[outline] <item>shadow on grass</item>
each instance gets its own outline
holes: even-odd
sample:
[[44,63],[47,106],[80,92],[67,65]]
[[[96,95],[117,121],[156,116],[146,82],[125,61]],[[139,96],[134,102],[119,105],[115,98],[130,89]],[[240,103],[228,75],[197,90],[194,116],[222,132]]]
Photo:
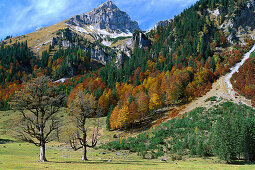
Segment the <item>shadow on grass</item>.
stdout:
[[165,117],[169,114],[169,112],[173,110],[173,108],[169,108],[166,110],[163,108],[158,110],[150,116],[145,118],[143,121],[134,123],[127,129],[125,130],[124,131],[128,133],[140,133],[150,129],[152,126],[156,124],[156,120],[158,120]]
[[14,141],[7,139],[6,139],[0,139],[0,144],[4,144],[9,143]]
[[114,162],[115,161],[111,162],[108,162],[108,160],[102,160],[98,161],[92,160],[91,161],[89,160],[87,161],[59,161],[61,162],[53,161],[48,161],[48,163],[64,164],[70,163],[70,164],[74,163],[83,164],[108,164],[123,165],[133,165],[131,164],[137,165],[142,164],[140,165],[145,165],[154,166],[158,164],[153,163],[145,163],[142,161],[131,161],[133,160],[128,161]]
[[238,161],[234,161],[228,164],[232,165],[255,165],[255,162],[251,162],[243,160],[236,160]]

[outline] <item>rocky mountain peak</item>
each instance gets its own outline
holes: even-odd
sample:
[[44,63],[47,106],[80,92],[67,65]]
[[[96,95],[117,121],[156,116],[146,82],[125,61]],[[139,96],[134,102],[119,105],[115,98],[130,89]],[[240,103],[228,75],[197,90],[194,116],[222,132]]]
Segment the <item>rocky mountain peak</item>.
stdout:
[[92,10],[90,12],[79,15],[77,15],[68,20],[67,22],[69,25],[82,27],[83,28],[87,28],[88,26],[92,27],[96,29],[105,30],[110,33],[132,33],[136,30],[140,30],[140,29],[137,22],[132,20],[126,12],[122,11],[111,1],[106,1],[106,2],[99,6],[99,7]]
[[98,8],[102,8],[106,9],[107,8],[114,9],[118,9],[118,7],[110,0],[108,1],[107,1],[100,5]]

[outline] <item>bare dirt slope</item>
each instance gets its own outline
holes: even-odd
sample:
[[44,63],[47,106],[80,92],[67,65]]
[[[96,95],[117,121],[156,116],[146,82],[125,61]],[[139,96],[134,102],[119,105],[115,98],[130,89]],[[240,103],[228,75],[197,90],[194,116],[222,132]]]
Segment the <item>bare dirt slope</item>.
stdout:
[[236,64],[232,69],[231,67],[231,72],[220,78],[212,85],[212,89],[205,95],[202,97],[198,98],[187,105],[180,113],[181,114],[187,113],[196,108],[197,107],[204,107],[209,108],[214,105],[213,104],[212,102],[206,102],[206,100],[214,96],[215,96],[222,99],[221,101],[223,102],[224,101],[230,100],[236,103],[240,103],[244,104],[248,106],[252,106],[251,100],[249,100],[244,97],[240,95],[235,91],[234,90],[230,80],[232,76],[236,71],[237,73],[239,69],[245,62],[249,57],[252,52],[255,51],[255,44],[252,49],[244,55],[244,57],[241,62]]

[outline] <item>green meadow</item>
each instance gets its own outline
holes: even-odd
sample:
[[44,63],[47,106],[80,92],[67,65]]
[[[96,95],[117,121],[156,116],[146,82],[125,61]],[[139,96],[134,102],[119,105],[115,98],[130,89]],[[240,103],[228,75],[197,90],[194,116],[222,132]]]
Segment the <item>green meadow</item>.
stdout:
[[[0,170],[12,169],[10,170],[17,169],[197,169],[249,169],[255,169],[255,166],[251,164],[239,165],[231,165],[219,160],[218,158],[212,157],[208,158],[190,157],[182,157],[182,160],[173,160],[169,157],[166,157],[168,161],[161,161],[162,157],[157,159],[147,160],[149,159],[143,159],[135,153],[131,153],[128,151],[111,151],[95,148],[97,149],[88,149],[88,157],[89,161],[81,161],[81,151],[73,151],[68,144],[57,142],[52,142],[46,145],[46,156],[49,162],[43,163],[38,162],[39,158],[39,148],[32,144],[19,141],[13,137],[11,132],[12,122],[18,114],[17,112],[9,111],[2,111],[0,114]],[[102,133],[101,142],[106,142],[109,140],[113,140],[113,134],[118,134],[121,132],[109,132],[104,128],[101,129]],[[101,118],[102,123],[106,118]]]

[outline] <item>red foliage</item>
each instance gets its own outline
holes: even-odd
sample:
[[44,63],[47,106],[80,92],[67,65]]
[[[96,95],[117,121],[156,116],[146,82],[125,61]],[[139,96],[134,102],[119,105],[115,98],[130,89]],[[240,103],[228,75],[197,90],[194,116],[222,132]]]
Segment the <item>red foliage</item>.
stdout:
[[231,80],[232,83],[234,88],[241,94],[245,96],[245,97],[253,100],[253,104],[255,107],[255,96],[254,98],[255,90],[255,59],[254,57],[248,59],[239,70],[240,71],[234,74],[232,79]]

